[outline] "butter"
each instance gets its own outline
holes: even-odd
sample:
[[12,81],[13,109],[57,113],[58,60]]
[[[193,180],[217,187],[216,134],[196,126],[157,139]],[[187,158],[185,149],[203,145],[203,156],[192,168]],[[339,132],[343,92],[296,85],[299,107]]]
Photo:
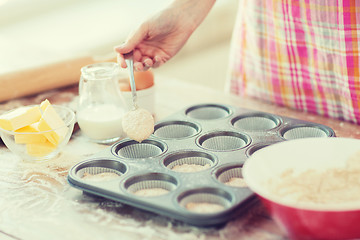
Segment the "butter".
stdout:
[[49,105],[51,105],[48,99],[47,99],[43,101],[42,101],[40,105],[41,112],[44,113],[44,112]]
[[69,129],[48,100],[46,100],[34,107],[22,107],[0,116],[0,128],[13,131],[15,144],[19,144],[28,155],[35,157],[43,157],[49,154],[55,150],[60,142],[61,143],[67,134]]
[[[45,103],[43,106],[45,110],[44,110],[41,118],[40,119],[38,126],[38,130],[41,131],[45,131],[54,130],[43,134],[53,145],[57,145],[63,140],[66,135],[68,131],[68,127],[66,127],[64,122],[57,113],[50,103],[48,104]],[[47,105],[45,109],[45,104]]]
[[26,150],[29,155],[36,157],[41,157],[46,155],[50,153],[57,147],[48,141],[43,142],[45,143],[34,143],[26,144]]
[[41,117],[41,112],[39,107],[37,106],[33,106],[35,107],[23,107],[10,112],[6,114],[0,116],[0,128],[13,131],[24,127],[28,125],[30,125],[38,121]]
[[19,129],[14,132],[21,133],[23,134],[16,134],[14,135],[15,141],[15,143],[20,144],[40,143],[44,143],[48,140],[47,139],[44,134],[37,133],[38,131],[38,122],[32,124]]

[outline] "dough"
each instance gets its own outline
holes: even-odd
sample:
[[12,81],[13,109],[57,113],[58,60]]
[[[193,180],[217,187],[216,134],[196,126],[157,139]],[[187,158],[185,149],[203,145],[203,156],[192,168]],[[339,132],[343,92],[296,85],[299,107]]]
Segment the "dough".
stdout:
[[180,172],[196,172],[204,170],[210,168],[210,165],[208,164],[203,165],[193,164],[184,164],[180,165],[177,165],[172,168],[173,171]]
[[243,178],[233,177],[234,178],[230,178],[229,181],[225,182],[225,184],[230,186],[237,187],[247,187],[247,185],[244,179]]
[[123,117],[122,122],[122,126],[124,131],[127,135],[130,138],[136,141],[141,142],[149,137],[154,131],[154,119],[151,113],[145,109],[141,108],[137,108],[126,113]]
[[147,197],[163,195],[169,192],[168,190],[161,188],[151,188],[147,189],[141,189],[133,193],[136,194],[134,195]]
[[115,178],[119,177],[119,175],[115,173],[111,172],[105,172],[97,174],[92,174],[85,172],[83,175],[82,179],[83,179],[91,181],[102,181],[111,180]]

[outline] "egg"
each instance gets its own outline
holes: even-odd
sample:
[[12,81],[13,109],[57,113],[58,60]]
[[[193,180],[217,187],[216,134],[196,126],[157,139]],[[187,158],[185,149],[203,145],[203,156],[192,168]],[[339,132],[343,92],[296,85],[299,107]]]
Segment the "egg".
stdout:
[[[154,76],[152,71],[150,70],[146,71],[140,72],[134,72],[134,76],[135,80],[136,90],[140,90],[148,88],[154,85]],[[127,82],[124,82],[120,83],[120,87],[121,91],[131,91],[130,81],[131,80],[127,79]]]

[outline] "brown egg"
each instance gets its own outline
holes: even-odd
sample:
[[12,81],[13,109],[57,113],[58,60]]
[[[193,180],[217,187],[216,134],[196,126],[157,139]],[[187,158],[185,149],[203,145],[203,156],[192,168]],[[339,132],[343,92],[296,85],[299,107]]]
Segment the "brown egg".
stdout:
[[[136,85],[136,90],[140,90],[148,88],[154,85],[154,76],[152,71],[150,70],[146,71],[140,72],[134,72],[135,83]],[[131,91],[130,83],[128,82],[129,83],[121,83],[120,86],[121,91]],[[129,79],[127,80],[129,81]]]

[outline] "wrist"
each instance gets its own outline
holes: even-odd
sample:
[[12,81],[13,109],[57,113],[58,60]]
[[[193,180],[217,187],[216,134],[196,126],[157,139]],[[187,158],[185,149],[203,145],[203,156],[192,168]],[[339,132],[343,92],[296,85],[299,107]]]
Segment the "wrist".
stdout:
[[181,20],[182,18],[183,23],[187,23],[187,25],[191,28],[191,32],[193,32],[202,22],[208,14],[213,6],[215,4],[216,0],[176,0],[171,4],[170,8],[172,8],[174,12],[177,12],[182,15]]

